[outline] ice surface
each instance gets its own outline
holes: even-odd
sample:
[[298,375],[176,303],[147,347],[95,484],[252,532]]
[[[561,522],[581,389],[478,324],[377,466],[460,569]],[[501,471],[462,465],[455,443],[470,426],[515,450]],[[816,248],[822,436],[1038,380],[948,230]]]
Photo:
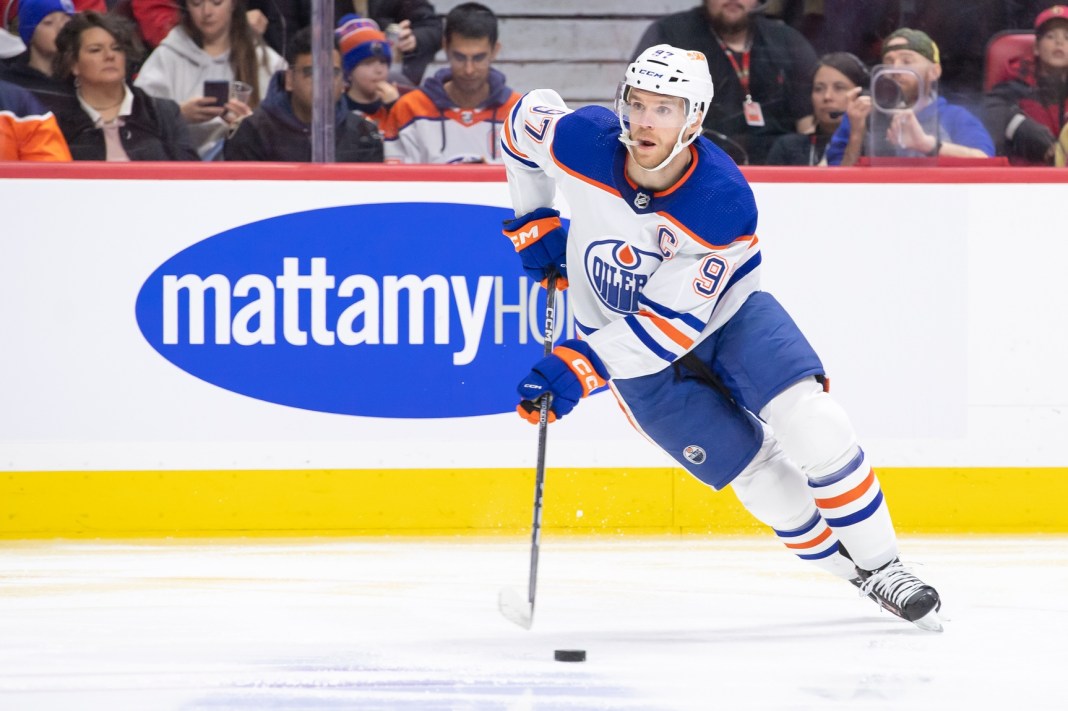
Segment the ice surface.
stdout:
[[[156,711],[395,709],[409,710],[673,709],[1068,709],[1064,680],[1068,631],[1068,538],[905,538],[902,557],[943,594],[946,632],[928,634],[883,612],[844,582],[815,571],[788,554],[771,538],[567,538],[548,533],[542,545],[536,619],[532,631],[520,630],[497,611],[497,592],[506,585],[526,590],[528,539],[338,539],[141,542],[0,542],[0,710],[89,709]],[[555,663],[553,649],[587,649],[586,663]]]

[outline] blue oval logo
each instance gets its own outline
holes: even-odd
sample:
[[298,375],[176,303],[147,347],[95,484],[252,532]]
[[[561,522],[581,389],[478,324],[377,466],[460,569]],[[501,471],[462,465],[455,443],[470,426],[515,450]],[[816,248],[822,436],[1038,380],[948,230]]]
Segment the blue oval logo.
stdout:
[[[147,341],[168,361],[204,381],[259,400],[321,412],[378,417],[433,418],[497,414],[515,410],[515,384],[540,355],[545,292],[522,275],[511,243],[499,234],[502,222],[513,217],[509,209],[440,203],[393,203],[338,207],[284,215],[231,229],[196,243],[167,260],[142,285],[136,303],[136,322]],[[564,310],[558,307],[556,333],[564,333]]]

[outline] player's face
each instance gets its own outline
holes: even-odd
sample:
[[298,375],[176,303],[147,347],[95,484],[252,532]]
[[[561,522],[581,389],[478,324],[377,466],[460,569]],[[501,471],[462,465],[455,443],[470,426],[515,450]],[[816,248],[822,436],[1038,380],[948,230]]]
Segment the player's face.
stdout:
[[1044,26],[1047,28],[1036,41],[1036,53],[1042,65],[1047,68],[1062,70],[1068,67],[1068,21],[1056,20]]
[[80,47],[76,61],[72,68],[72,72],[82,84],[100,86],[125,82],[126,74],[126,57],[122,47],[108,31],[98,27],[92,27],[82,32],[80,38]]
[[500,47],[499,41],[495,46],[491,44],[489,38],[468,38],[458,35],[454,35],[449,38],[445,48],[452,75],[451,80],[462,93],[475,93],[483,89],[488,83],[489,71]]
[[645,168],[652,168],[660,164],[670,153],[678,139],[680,130],[687,123],[686,104],[684,99],[631,88],[627,96],[627,100],[622,108],[625,120],[629,122],[630,136],[638,144],[631,147],[631,155],[638,164]]
[[844,112],[848,104],[848,92],[857,86],[839,70],[825,65],[819,68],[814,77],[812,92],[812,102],[817,123],[826,128],[838,125],[841,121],[841,114],[836,120],[830,117],[831,112]]
[[53,12],[46,16],[37,26],[31,39],[31,47],[44,57],[54,57],[57,51],[55,40],[60,30],[66,25],[71,17],[64,12]]

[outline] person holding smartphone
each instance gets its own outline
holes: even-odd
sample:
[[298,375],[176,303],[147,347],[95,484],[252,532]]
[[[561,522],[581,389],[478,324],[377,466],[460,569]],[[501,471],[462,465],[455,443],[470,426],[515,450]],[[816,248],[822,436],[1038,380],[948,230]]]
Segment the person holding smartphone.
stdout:
[[[284,60],[273,50],[269,48],[249,25],[245,0],[179,0],[181,20],[145,62],[135,84],[150,94],[179,102],[182,113],[200,157],[209,161],[220,155],[224,139],[242,119],[250,115],[264,97],[272,75],[286,67]],[[222,85],[205,82],[242,82],[252,88],[247,101],[235,96],[232,90],[224,91]]]

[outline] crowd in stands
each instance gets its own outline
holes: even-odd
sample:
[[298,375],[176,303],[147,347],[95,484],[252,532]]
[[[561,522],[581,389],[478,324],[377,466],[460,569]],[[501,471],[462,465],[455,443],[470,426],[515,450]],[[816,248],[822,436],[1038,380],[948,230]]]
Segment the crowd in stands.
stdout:
[[[1068,140],[1068,7],[1049,0],[817,0],[704,0],[697,7],[652,21],[631,54],[663,42],[703,53],[708,62],[716,91],[704,124],[706,136],[741,164],[826,166],[863,164],[879,157],[992,158],[1015,165],[1064,165]],[[310,161],[314,77],[310,0],[0,0],[0,160],[149,160]],[[333,67],[335,159],[340,162],[500,163],[499,127],[519,96],[494,63],[501,50],[498,17],[487,5],[465,1],[441,17],[428,0],[333,0],[336,23]],[[1033,32],[1033,44],[1001,68],[1004,80],[983,91],[987,42],[1006,31]],[[442,68],[426,73],[437,55]]]

